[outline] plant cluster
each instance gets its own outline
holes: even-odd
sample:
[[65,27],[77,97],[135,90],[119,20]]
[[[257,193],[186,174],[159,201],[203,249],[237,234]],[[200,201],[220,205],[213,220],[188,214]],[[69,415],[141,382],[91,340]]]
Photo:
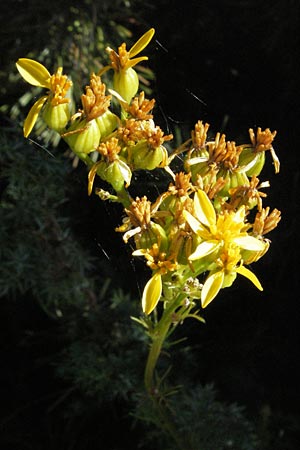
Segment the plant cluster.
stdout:
[[[88,194],[91,195],[96,179],[100,180],[101,188],[95,188],[100,200],[120,203],[124,209],[123,223],[116,230],[123,234],[124,242],[133,245],[133,256],[144,258],[151,274],[142,294],[142,317],[134,319],[143,326],[151,341],[144,377],[146,390],[156,406],[162,427],[176,439],[176,431],[168,421],[162,408],[164,394],[162,388],[161,379],[155,377],[155,370],[161,350],[166,340],[185,319],[194,318],[203,322],[201,311],[215,299],[223,288],[231,287],[238,275],[245,277],[261,291],[264,287],[249,267],[268,251],[271,241],[265,236],[276,227],[280,219],[280,211],[263,206],[264,189],[269,187],[269,182],[259,180],[267,152],[271,154],[276,174],[279,170],[279,162],[273,147],[276,130],[249,129],[249,142],[240,144],[226,140],[226,136],[220,133],[210,136],[208,124],[199,120],[191,132],[191,137],[174,149],[170,144],[173,138],[156,125],[153,112],[155,101],[146,98],[144,91],[139,91],[139,76],[134,68],[148,58],[139,55],[150,42],[155,32],[150,28],[128,51],[124,42],[116,51],[108,46],[109,64],[90,76],[90,81],[81,97],[81,107],[77,109],[72,97],[72,82],[60,66],[52,76],[43,64],[23,57],[16,62],[19,73],[31,85],[46,89],[46,93],[34,103],[24,123],[24,136],[29,136],[40,115],[49,128],[59,133],[72,151],[88,167]],[[134,198],[130,192],[133,173],[163,170],[169,177],[169,183],[152,202],[143,194]],[[112,89],[108,89],[102,79],[112,72]],[[173,167],[179,159],[182,167]]]

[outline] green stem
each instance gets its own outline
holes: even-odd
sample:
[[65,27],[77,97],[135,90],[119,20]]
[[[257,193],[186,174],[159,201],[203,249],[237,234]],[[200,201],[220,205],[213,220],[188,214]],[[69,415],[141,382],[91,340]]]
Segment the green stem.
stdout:
[[156,367],[161,351],[164,342],[168,334],[170,327],[173,322],[173,315],[176,310],[180,305],[187,295],[184,293],[179,293],[174,299],[169,302],[169,306],[164,310],[162,315],[160,319],[155,326],[152,335],[152,342],[148,356],[144,376],[144,380],[146,389],[149,394],[153,393],[154,383],[154,371]]
[[127,208],[129,207],[131,203],[130,196],[124,185],[123,185],[121,190],[117,192],[118,201],[125,207],[123,208]]
[[171,421],[170,421],[168,413],[164,405],[160,400],[159,392],[156,392],[156,386],[154,378],[154,372],[163,346],[173,321],[173,314],[185,297],[185,294],[179,294],[170,305],[169,307],[165,309],[161,318],[155,327],[152,337],[152,344],[148,356],[144,376],[144,381],[146,390],[153,403],[158,415],[158,421],[160,428],[170,436],[176,442],[178,450],[179,449],[185,450],[185,447],[180,436],[179,437],[175,427]]
[[154,387],[154,371],[159,357],[161,352],[162,346],[165,340],[170,327],[172,321],[170,317],[167,317],[168,320],[166,320],[162,323],[163,322],[159,323],[158,329],[155,336],[153,338],[146,365],[144,377],[145,387],[147,391],[150,395],[153,395]]

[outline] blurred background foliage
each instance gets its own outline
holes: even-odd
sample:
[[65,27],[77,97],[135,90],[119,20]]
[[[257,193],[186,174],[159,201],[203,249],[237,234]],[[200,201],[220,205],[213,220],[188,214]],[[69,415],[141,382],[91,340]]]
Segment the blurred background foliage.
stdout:
[[[87,195],[85,167],[74,165],[64,144],[39,123],[31,141],[23,140],[21,124],[38,90],[28,88],[16,73],[15,62],[20,56],[40,60],[50,71],[61,64],[75,83],[74,95],[77,101],[91,73],[107,63],[106,46],[116,47],[126,39],[129,48],[142,33],[152,26],[156,28],[156,39],[147,50],[150,61],[139,73],[143,88],[157,99],[157,121],[166,132],[173,131],[177,139],[187,137],[190,129],[199,118],[210,122],[213,130],[225,131],[229,139],[244,140],[249,127],[261,126],[279,130],[275,145],[282,162],[282,174],[274,180],[272,170],[265,171],[273,186],[267,202],[283,211],[284,225],[273,233],[271,251],[257,266],[265,288],[264,298],[253,298],[253,291],[242,281],[205,312],[206,326],[188,321],[175,337],[188,339],[166,350],[162,363],[166,368],[172,365],[169,383],[185,387],[168,400],[173,421],[185,439],[186,448],[194,450],[299,450],[299,370],[297,366],[299,339],[298,273],[297,234],[299,162],[297,124],[299,57],[299,5],[297,1],[209,0],[179,2],[130,0],[73,0],[42,2],[35,0],[9,0],[2,5],[0,88],[1,101],[0,172],[0,234],[1,360],[1,395],[0,444],[5,449],[120,450],[124,449],[173,450],[172,443],[154,426],[157,420],[143,395],[143,371],[148,343],[141,329],[130,317],[139,315],[139,295],[147,274],[145,267],[133,260],[114,229],[120,222],[120,209],[115,205],[107,205]],[[153,192],[162,180],[151,174],[143,180],[145,189]]]

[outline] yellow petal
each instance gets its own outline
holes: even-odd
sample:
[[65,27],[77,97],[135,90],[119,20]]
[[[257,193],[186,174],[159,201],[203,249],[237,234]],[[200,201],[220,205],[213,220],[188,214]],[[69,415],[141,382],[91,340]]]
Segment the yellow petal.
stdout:
[[234,222],[240,224],[238,223],[243,223],[245,218],[245,207],[243,206],[240,208],[239,208],[233,216],[233,220]]
[[201,225],[197,219],[188,212],[189,211],[184,210],[183,213],[185,220],[187,221],[194,233],[197,233],[200,225]]
[[126,64],[126,69],[131,68],[129,67],[133,67],[141,62],[145,60],[148,60],[148,57],[147,56],[143,56],[143,57],[134,58],[129,60]]
[[220,271],[214,273],[207,278],[203,286],[201,294],[201,299],[202,307],[205,308],[216,296],[222,287],[224,279],[224,271]]
[[244,276],[250,280],[259,290],[263,291],[263,288],[261,284],[255,274],[248,269],[244,266],[240,266],[234,270],[236,271],[236,272]]
[[144,289],[142,299],[142,308],[144,313],[148,315],[153,311],[157,304],[161,296],[162,290],[162,283],[161,276],[160,274],[156,274],[152,276],[152,277],[147,283]]
[[28,83],[32,85],[41,87],[50,88],[50,78],[51,76],[47,69],[41,64],[38,62],[30,59],[24,58],[20,58],[16,64],[18,70],[20,74]]
[[234,243],[236,244],[243,249],[247,250],[258,251],[263,251],[265,248],[265,243],[262,241],[252,236],[246,235],[248,236],[243,236],[237,237],[233,239]]
[[24,135],[27,138],[31,132],[36,122],[38,116],[44,104],[48,97],[49,96],[43,96],[36,102],[34,104],[30,110],[28,114],[24,123],[23,129]]
[[202,258],[210,254],[214,251],[218,249],[219,245],[218,241],[204,241],[199,244],[194,252],[194,253],[189,256],[189,260],[197,260]]
[[139,53],[148,45],[152,38],[155,32],[154,28],[151,28],[133,45],[129,51],[130,58],[131,57],[133,57]]
[[88,174],[88,195],[90,196],[92,192],[94,180],[100,163],[102,163],[102,161],[98,161],[93,165]]
[[216,215],[215,210],[213,206],[206,193],[202,190],[198,190],[196,194],[195,193],[194,202],[195,210],[197,218],[205,225],[210,227],[212,225],[216,223]]

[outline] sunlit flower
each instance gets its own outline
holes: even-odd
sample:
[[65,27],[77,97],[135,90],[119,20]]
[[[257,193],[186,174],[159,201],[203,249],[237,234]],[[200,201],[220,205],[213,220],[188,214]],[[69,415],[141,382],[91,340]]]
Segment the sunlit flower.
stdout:
[[192,230],[197,234],[201,241],[195,250],[188,258],[192,261],[199,260],[208,257],[208,261],[210,260],[209,256],[213,254],[212,268],[210,274],[204,284],[201,297],[203,307],[207,306],[215,297],[221,288],[228,286],[233,282],[237,272],[246,277],[255,284],[258,289],[263,289],[255,275],[243,265],[243,251],[248,251],[257,252],[258,255],[265,250],[267,244],[262,240],[248,234],[250,225],[245,223],[246,210],[244,206],[240,207],[237,211],[223,211],[217,215],[213,205],[204,191],[198,190],[194,198],[194,215],[186,211],[185,216]]
[[129,103],[136,93],[138,89],[139,83],[138,76],[133,67],[140,63],[140,62],[149,59],[145,56],[135,57],[137,55],[150,43],[155,31],[152,27],[133,45],[129,51],[126,50],[126,44],[124,43],[119,47],[117,52],[109,47],[107,49],[111,61],[110,65],[104,67],[99,74],[102,74],[110,69],[114,69],[114,75],[113,84],[114,90],[118,92],[123,98],[123,99]]
[[57,131],[61,131],[68,123],[70,116],[70,98],[68,97],[72,82],[66,76],[62,74],[62,67],[58,68],[55,74],[51,75],[45,67],[37,61],[25,58],[20,58],[16,64],[18,70],[21,76],[31,85],[48,89],[49,93],[43,96],[34,103],[28,114],[23,128],[25,138],[30,134],[43,107],[44,107],[43,118],[49,127]]

